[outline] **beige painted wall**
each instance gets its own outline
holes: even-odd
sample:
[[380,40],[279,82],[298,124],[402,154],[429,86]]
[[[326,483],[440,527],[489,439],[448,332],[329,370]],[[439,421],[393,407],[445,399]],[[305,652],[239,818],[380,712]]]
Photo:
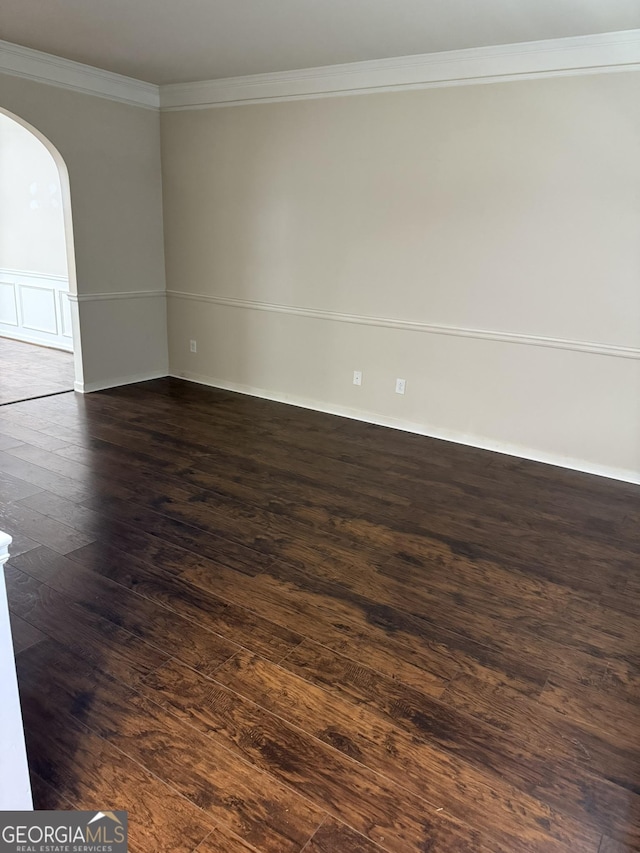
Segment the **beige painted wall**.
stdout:
[[0,113],[0,268],[34,272],[63,277],[67,275],[66,247],[59,171],[51,154],[36,137],[21,125]]
[[[166,327],[163,299],[121,299],[116,295],[136,291],[163,291],[165,287],[163,248],[159,123],[158,112],[11,76],[0,74],[0,108],[17,116],[40,131],[59,151],[68,169],[71,194],[77,287],[80,298],[98,296],[98,301],[80,303],[81,326],[87,325],[82,336],[82,367],[87,389],[167,372]],[[72,288],[73,293],[73,263],[69,263]],[[143,302],[149,310],[140,309]]]
[[[173,373],[529,456],[629,478],[640,478],[640,360],[577,350],[594,343],[640,349],[640,74],[632,72],[174,112],[162,115],[165,246],[169,300],[170,367]],[[447,335],[374,325],[391,320],[452,327]],[[470,331],[529,336],[524,343],[468,337]],[[282,312],[282,307],[319,310],[325,319]],[[408,380],[405,397],[394,394],[395,377]],[[364,371],[362,388],[351,385],[354,368]],[[547,338],[561,339],[560,348],[545,346]],[[189,339],[198,339],[198,353],[189,352]],[[180,292],[204,296],[205,300],[179,297]]]

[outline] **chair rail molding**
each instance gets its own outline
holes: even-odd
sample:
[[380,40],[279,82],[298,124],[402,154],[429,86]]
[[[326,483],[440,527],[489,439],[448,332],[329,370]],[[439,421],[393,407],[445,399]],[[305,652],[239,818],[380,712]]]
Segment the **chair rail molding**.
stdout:
[[235,308],[289,314],[322,320],[397,329],[423,333],[497,341],[507,343],[543,347],[631,359],[640,359],[640,347],[628,346],[527,334],[443,325],[392,318],[336,312],[310,308],[217,296],[202,295],[170,290],[166,294],[171,299],[187,300]]
[[162,290],[146,290],[142,291],[123,291],[105,292],[68,294],[71,301],[80,303],[98,301],[115,301],[133,299],[158,298],[166,299],[166,291]]

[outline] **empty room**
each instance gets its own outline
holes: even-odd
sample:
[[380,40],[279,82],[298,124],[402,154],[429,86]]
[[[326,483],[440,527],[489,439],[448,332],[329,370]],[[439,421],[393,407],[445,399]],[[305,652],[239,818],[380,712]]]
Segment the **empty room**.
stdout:
[[0,851],[44,853],[627,853],[640,850],[640,1],[602,0],[131,0],[2,0],[0,40]]

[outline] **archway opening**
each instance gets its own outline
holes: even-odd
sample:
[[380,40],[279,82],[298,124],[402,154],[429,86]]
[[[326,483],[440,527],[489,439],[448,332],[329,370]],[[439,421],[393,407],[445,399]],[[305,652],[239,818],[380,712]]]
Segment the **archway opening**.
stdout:
[[67,169],[59,152],[42,134],[19,117],[0,108],[0,405],[69,391],[83,381],[69,180]]

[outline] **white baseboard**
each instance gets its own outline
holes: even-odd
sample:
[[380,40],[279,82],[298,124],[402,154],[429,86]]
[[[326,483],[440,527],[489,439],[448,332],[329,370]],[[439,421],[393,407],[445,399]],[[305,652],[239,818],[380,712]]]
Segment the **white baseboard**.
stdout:
[[79,393],[88,393],[122,386],[166,377],[168,375],[168,370],[162,370],[149,373],[112,378],[112,379],[89,383],[79,382],[74,382],[74,390]]
[[43,342],[41,338],[37,336],[32,336],[19,330],[18,332],[13,331],[10,333],[4,330],[0,330],[0,337],[4,337],[9,339],[32,344],[50,349],[72,353],[73,353],[73,346],[62,344],[55,342]]
[[312,399],[277,393],[256,387],[213,378],[189,371],[182,371],[168,374],[174,378],[183,379],[207,386],[240,393],[355,420],[473,447],[514,457],[630,483],[640,485],[640,472],[600,465],[583,460],[491,440],[487,438],[386,416],[377,413],[340,406],[334,406]]

